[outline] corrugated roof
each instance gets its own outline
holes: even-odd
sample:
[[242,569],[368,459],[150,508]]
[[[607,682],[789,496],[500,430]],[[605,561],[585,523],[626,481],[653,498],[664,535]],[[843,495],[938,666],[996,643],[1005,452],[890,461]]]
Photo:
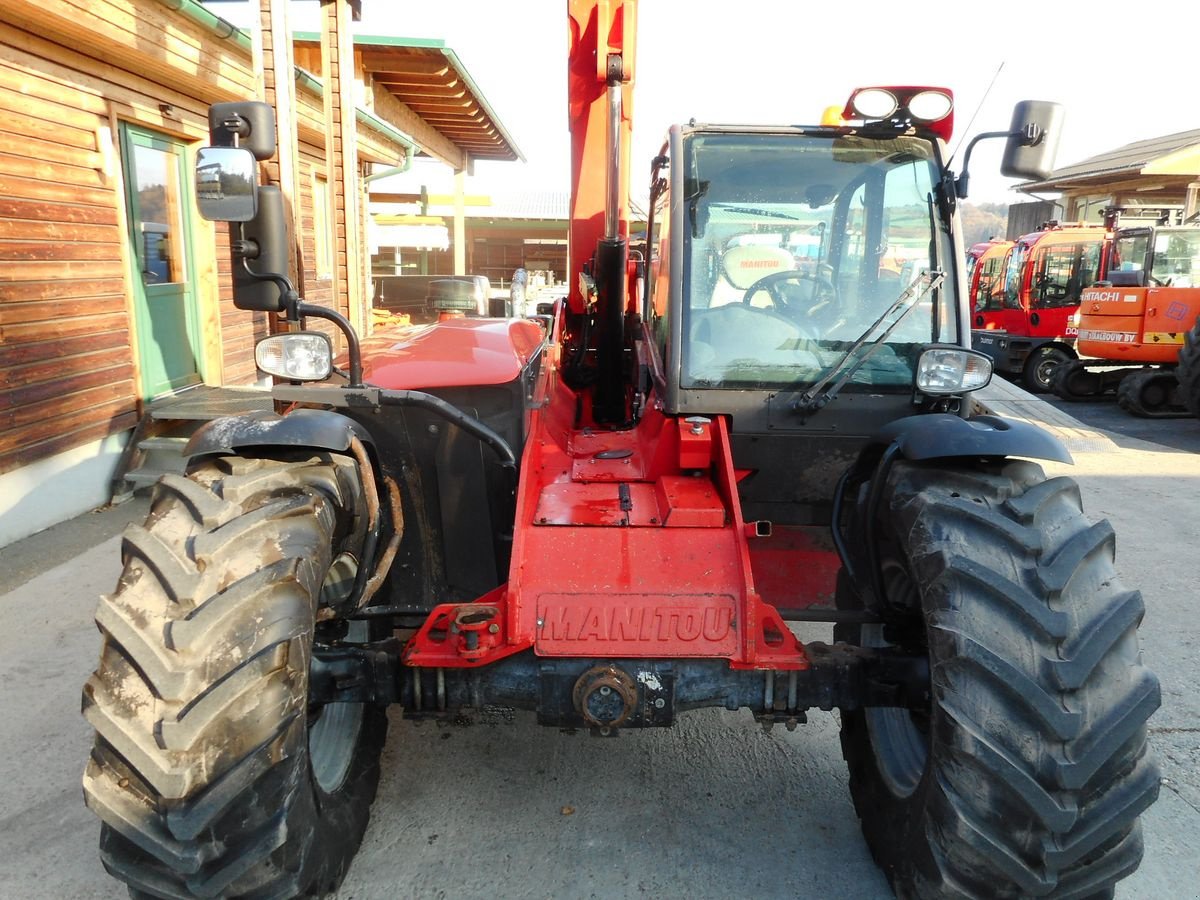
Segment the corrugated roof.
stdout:
[[1154,161],[1191,147],[1200,148],[1200,129],[1198,129],[1134,142],[1056,170],[1044,181],[1020,185],[1021,190],[1049,190],[1068,182],[1123,173],[1137,174]]
[[[489,204],[466,206],[464,211],[466,218],[487,218],[502,219],[568,221],[570,214],[570,194],[565,191],[501,191],[488,194]],[[646,200],[640,205],[633,200],[629,213],[631,221],[645,220],[644,207],[649,204]],[[432,214],[453,215],[453,208],[446,205],[431,206]]]
[[470,210],[467,215],[479,217],[521,219],[567,220],[569,214],[569,196],[568,192],[542,191],[528,191],[530,192],[496,193],[491,194],[492,205],[488,207],[477,207]]
[[[364,68],[370,72],[374,81],[411,109],[422,119],[473,158],[508,161],[525,160],[521,152],[455,52],[440,40],[355,34],[353,43],[361,55]],[[319,43],[319,35],[312,33],[296,33],[296,42]]]

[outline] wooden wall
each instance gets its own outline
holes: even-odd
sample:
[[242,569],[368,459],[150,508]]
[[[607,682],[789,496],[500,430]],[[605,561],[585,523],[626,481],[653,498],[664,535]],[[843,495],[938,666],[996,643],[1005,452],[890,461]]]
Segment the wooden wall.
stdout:
[[[142,409],[133,321],[132,286],[119,143],[120,123],[129,122],[180,139],[193,151],[207,142],[207,106],[213,102],[254,97],[255,85],[249,53],[151,0],[1,0],[0,5],[0,267],[0,473],[133,427]],[[268,331],[266,317],[233,308],[226,226],[206,222],[192,213],[203,374],[209,384],[239,384],[254,381],[253,343]],[[298,114],[306,193],[300,196],[305,300],[329,304],[329,281],[316,274],[310,171],[324,169],[321,97],[301,90]],[[363,158],[394,164],[403,151],[374,135],[365,142]]]

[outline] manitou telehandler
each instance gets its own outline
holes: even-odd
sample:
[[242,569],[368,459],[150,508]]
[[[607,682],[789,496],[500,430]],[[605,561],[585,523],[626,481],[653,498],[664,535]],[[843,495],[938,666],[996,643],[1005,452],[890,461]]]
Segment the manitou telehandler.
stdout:
[[[1184,339],[1200,318],[1200,224],[1171,223],[1171,211],[1164,211],[1160,223],[1119,228],[1115,233],[1111,264],[1105,280],[1085,289],[1076,318],[1080,358],[1064,364],[1053,378],[1054,394],[1072,402],[1115,394],[1120,408],[1143,419],[1200,415],[1200,374],[1194,340],[1189,345]],[[1120,210],[1106,210],[1114,224]]]
[[[1113,529],[1085,519],[1074,481],[1045,477],[1033,459],[1070,460],[1059,440],[1025,423],[968,414],[968,393],[989,381],[990,362],[972,350],[957,205],[966,184],[946,168],[953,99],[945,88],[877,87],[855,90],[836,123],[811,126],[674,125],[648,168],[652,199],[647,246],[629,247],[627,203],[635,2],[570,0],[568,65],[572,143],[571,294],[557,303],[548,333],[535,321],[460,318],[359,341],[341,315],[298,298],[288,282],[279,191],[255,184],[256,161],[272,155],[271,111],[257,103],[220,104],[211,111],[213,145],[199,160],[222,186],[200,201],[206,218],[232,220],[240,306],[281,316],[283,330],[258,345],[258,366],[276,376],[280,413],[217,419],[191,440],[189,473],[160,481],[147,522],[125,534],[123,575],[96,615],[103,637],[100,664],[84,687],[83,711],[97,733],[84,778],[87,803],[102,820],[102,862],[139,897],[312,897],[336,889],[362,840],[377,782],[389,703],[407,719],[444,719],[492,705],[533,712],[542,724],[608,736],[668,725],[698,707],[745,710],[766,726],[797,727],[810,709],[838,710],[851,792],[870,850],[900,897],[1106,897],[1143,855],[1139,818],[1160,789],[1145,730],[1160,689],[1138,654],[1143,601],[1115,576]],[[1057,105],[1023,101],[1005,132],[1004,173],[1044,178],[1063,120]],[[335,369],[328,338],[303,326],[318,316],[340,327],[349,351]],[[835,643],[800,642],[793,625],[833,622]]]

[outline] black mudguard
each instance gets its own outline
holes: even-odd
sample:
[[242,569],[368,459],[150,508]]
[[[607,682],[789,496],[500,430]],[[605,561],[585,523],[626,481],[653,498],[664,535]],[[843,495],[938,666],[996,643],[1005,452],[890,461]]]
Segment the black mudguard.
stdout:
[[326,410],[298,409],[284,416],[271,412],[258,412],[245,415],[218,418],[200,427],[190,440],[184,452],[189,457],[232,454],[243,448],[268,446],[309,448],[338,452],[347,452],[355,435],[367,446],[374,444],[371,437],[361,424],[337,412]]
[[[839,481],[834,495],[831,534],[848,579],[848,586],[862,598],[870,592],[876,597],[883,596],[876,531],[869,523],[877,521],[888,471],[898,458],[914,461],[939,459],[1020,457],[1051,460],[1071,464],[1073,460],[1065,445],[1055,436],[1029,423],[987,415],[980,415],[965,419],[952,414],[925,414],[894,420],[874,435]],[[843,512],[848,502],[856,504],[852,514],[860,524],[852,530],[861,537],[853,542],[843,531]],[[864,497],[858,489],[869,480],[872,485]]]
[[988,415],[980,415],[966,419],[950,414],[927,414],[907,417],[894,421],[875,434],[863,452],[863,457],[876,457],[881,449],[895,444],[900,454],[909,461],[954,457],[1006,457],[1011,456],[1050,460],[1071,464],[1073,460],[1065,444],[1047,431],[1025,422]]

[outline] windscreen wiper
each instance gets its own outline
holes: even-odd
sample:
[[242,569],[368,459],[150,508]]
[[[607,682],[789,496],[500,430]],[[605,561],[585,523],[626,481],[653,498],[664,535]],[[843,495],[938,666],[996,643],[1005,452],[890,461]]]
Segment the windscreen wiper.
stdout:
[[747,215],[751,215],[796,221],[806,221],[797,216],[782,212],[753,207],[733,206],[720,205],[721,212],[733,212]]
[[[793,403],[792,408],[803,415],[810,415],[825,407],[862,366],[880,347],[925,295],[939,287],[945,279],[945,272],[935,271],[921,272],[889,307],[879,316],[831,366],[824,370],[821,377]],[[826,390],[826,386],[859,349],[863,347],[883,322],[898,310],[899,314],[882,332],[852,366],[848,368],[838,381]]]

